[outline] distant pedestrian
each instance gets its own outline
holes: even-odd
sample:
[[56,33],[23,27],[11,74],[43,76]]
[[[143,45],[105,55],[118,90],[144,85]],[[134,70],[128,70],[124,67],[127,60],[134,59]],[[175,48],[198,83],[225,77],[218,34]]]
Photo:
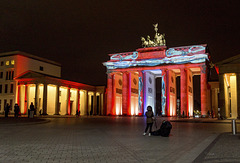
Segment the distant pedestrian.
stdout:
[[5,106],[4,110],[5,112],[5,117],[8,117],[9,112],[10,108],[10,104],[9,106],[8,102]]
[[20,110],[19,105],[16,103],[14,106],[14,116],[17,118],[19,114]]
[[28,118],[33,118],[35,112],[35,108],[33,104],[33,102],[31,102],[30,107],[30,109],[28,109]]
[[34,111],[35,109],[34,104],[33,106],[33,102],[31,102],[30,107],[30,111]]
[[212,118],[214,118],[214,111],[212,109],[211,114]]
[[210,118],[210,114],[209,109],[207,113],[209,118]]
[[185,117],[184,112],[183,110],[182,117],[184,118]]
[[147,112],[145,114],[147,118],[146,122],[147,124],[146,129],[145,127],[145,132],[142,134],[145,136],[149,128],[149,136],[151,136],[152,130],[152,128],[154,116],[152,109],[152,107],[150,106],[147,107]]
[[76,116],[80,116],[80,110],[76,110]]

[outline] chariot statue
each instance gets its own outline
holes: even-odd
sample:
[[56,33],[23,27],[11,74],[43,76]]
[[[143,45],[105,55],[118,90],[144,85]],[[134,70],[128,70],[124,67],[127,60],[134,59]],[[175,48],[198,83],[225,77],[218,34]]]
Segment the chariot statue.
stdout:
[[147,38],[146,40],[144,37],[141,37],[142,45],[144,48],[147,47],[153,47],[160,46],[164,46],[166,45],[165,34],[162,34],[158,33],[158,22],[157,24],[153,24],[155,32],[156,32],[154,38],[154,40],[151,40],[149,35],[148,34]]

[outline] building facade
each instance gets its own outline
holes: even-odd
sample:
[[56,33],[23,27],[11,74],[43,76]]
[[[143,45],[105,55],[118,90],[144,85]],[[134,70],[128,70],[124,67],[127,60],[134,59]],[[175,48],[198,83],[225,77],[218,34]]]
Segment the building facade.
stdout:
[[218,66],[219,70],[219,87],[220,91],[219,98],[220,118],[240,118],[240,54],[235,56],[227,59],[217,63],[216,65]]
[[104,97],[105,87],[97,87],[84,84],[61,79],[61,65],[58,63],[26,53],[18,51],[13,51],[15,52],[1,53],[0,57],[0,113],[4,113],[4,107],[8,102],[10,105],[10,112],[13,112],[13,106],[16,102],[20,105],[21,114],[26,114],[32,101],[35,106],[37,114],[41,113],[51,115],[75,115],[78,110],[81,115],[104,115]]

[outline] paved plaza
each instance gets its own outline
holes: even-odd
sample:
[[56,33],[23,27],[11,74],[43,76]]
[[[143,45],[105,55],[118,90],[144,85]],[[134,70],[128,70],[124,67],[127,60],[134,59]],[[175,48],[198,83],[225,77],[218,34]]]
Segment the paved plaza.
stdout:
[[[30,122],[28,118],[20,118],[17,121],[13,118],[6,119],[0,116],[0,163],[39,162],[74,162],[103,163],[107,162],[111,163],[120,162],[118,163],[139,162],[147,163],[162,162],[240,162],[240,157],[238,154],[240,150],[239,135],[231,135],[231,125],[230,121],[218,121],[222,123],[214,123],[218,120],[180,120],[158,117],[157,120],[157,126],[159,129],[162,119],[172,120],[173,127],[170,137],[150,136],[142,136],[145,126],[145,117],[109,117],[105,116],[89,117],[71,117],[60,117],[62,118],[49,117],[42,119],[36,118]],[[240,131],[240,124],[238,123],[238,131]]]

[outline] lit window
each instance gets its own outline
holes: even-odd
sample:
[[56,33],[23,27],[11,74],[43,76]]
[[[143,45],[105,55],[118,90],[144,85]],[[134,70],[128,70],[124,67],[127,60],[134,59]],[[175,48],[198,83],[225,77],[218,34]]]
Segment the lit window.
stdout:
[[9,61],[6,61],[6,65],[9,65]]
[[13,60],[11,60],[11,64],[14,65],[15,63],[15,61]]

